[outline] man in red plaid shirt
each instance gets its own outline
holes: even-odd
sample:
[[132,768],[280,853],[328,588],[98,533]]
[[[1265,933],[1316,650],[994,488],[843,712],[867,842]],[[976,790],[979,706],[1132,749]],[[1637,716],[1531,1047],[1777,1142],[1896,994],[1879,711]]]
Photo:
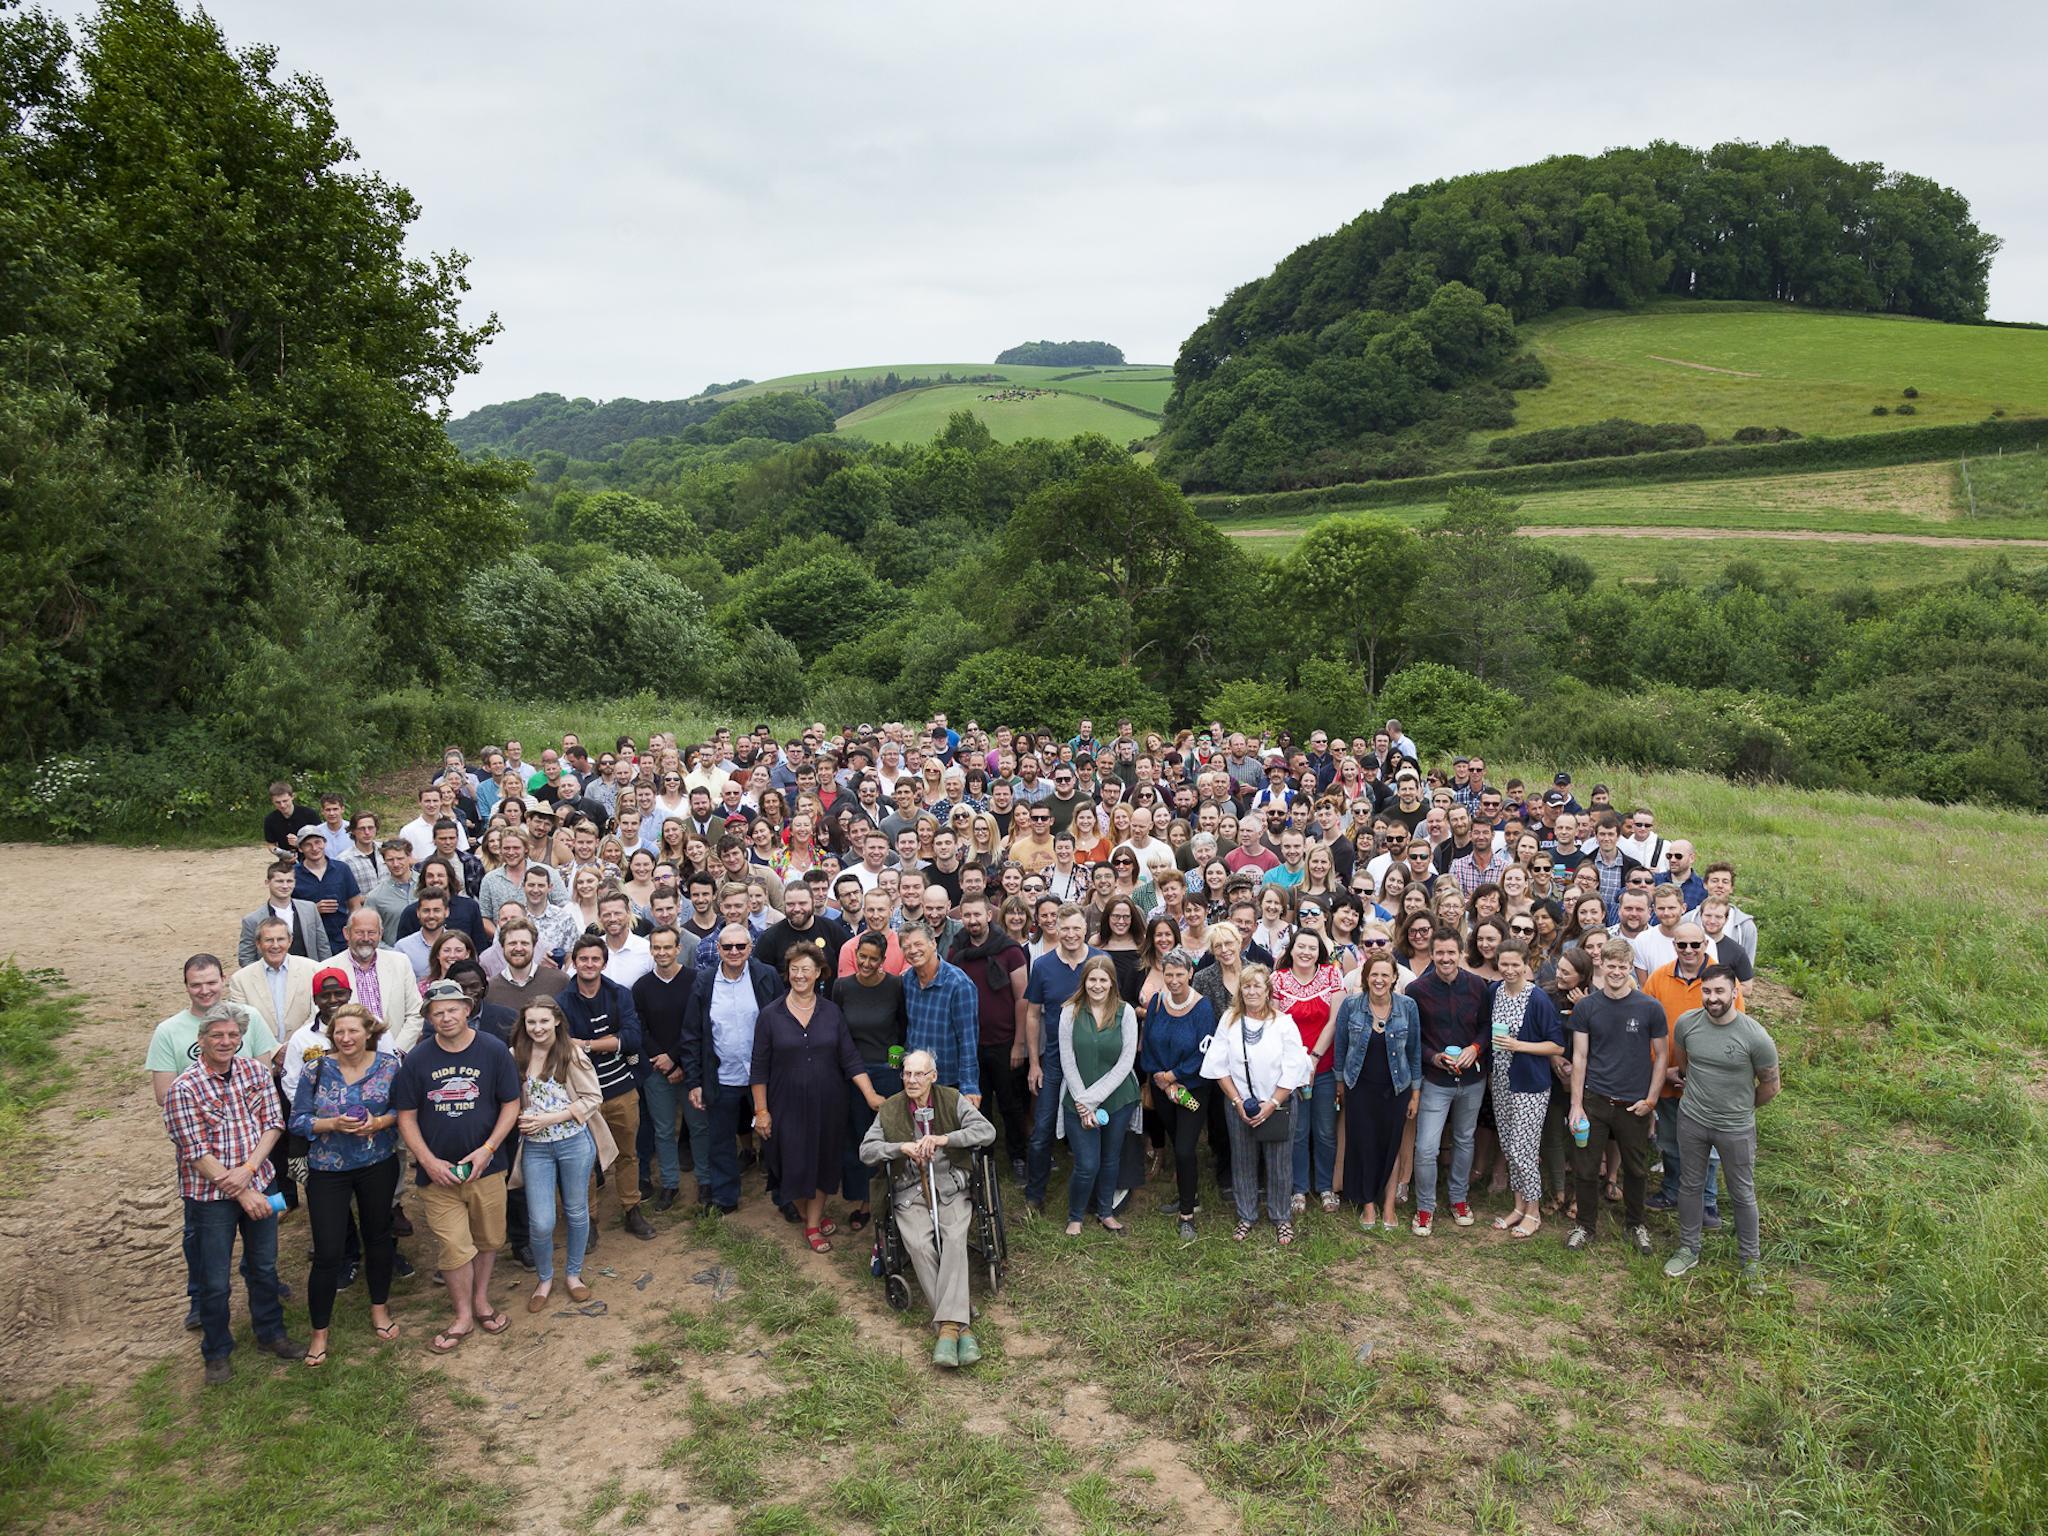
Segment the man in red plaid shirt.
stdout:
[[222,1384],[232,1378],[229,1306],[234,1243],[240,1234],[250,1309],[260,1349],[284,1359],[303,1359],[304,1347],[286,1334],[276,1269],[277,1219],[266,1191],[274,1176],[269,1155],[286,1127],[281,1104],[269,1067],[238,1055],[243,1027],[239,1016],[217,1006],[202,1016],[198,1041],[199,1060],[173,1080],[164,1105],[165,1122],[176,1149],[180,1195],[197,1238],[199,1299],[206,1384]]

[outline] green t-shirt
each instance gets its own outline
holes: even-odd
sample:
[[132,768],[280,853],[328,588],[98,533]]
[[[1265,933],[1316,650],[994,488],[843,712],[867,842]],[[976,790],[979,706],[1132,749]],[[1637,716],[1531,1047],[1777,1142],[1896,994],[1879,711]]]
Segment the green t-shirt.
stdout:
[[[146,1059],[146,1070],[180,1073],[198,1061],[199,1019],[189,1008],[159,1023],[153,1032]],[[277,1049],[278,1043],[259,1014],[238,1004],[226,1003],[227,1007],[241,1015],[245,1028],[239,1055],[252,1058],[267,1056]]]
[[1778,1056],[1774,1042],[1762,1025],[1744,1012],[1732,1009],[1722,1024],[1715,1024],[1703,1009],[1691,1009],[1680,1015],[1672,1033],[1688,1057],[1680,1106],[1683,1113],[1707,1128],[1740,1134],[1755,1126],[1755,1077],[1778,1067]]

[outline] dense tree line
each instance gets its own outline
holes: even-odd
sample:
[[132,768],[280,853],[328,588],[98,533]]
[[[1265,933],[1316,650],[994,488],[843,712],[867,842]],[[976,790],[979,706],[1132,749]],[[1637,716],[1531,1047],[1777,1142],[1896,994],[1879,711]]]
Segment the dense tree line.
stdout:
[[[1623,590],[1515,532],[1511,505],[1468,487],[1425,529],[1367,515],[1324,520],[1284,560],[1260,560],[1195,513],[1179,488],[1103,437],[1001,444],[967,411],[927,445],[873,445],[836,436],[828,404],[806,394],[749,395],[647,438],[602,439],[599,457],[463,458],[442,428],[443,402],[495,328],[459,322],[463,259],[403,254],[414,205],[404,191],[355,168],[317,81],[278,78],[268,50],[229,51],[212,23],[165,0],[109,0],[76,38],[41,12],[0,12],[0,357],[0,688],[12,774],[0,815],[15,830],[155,832],[240,818],[253,787],[286,770],[355,776],[373,759],[489,735],[493,698],[630,694],[704,698],[749,713],[803,709],[836,720],[917,715],[937,704],[996,720],[1125,711],[1154,724],[1210,712],[1351,730],[1375,708],[1584,760],[1672,761],[1803,779],[2048,805],[2048,610],[2041,585],[1993,568],[1973,583],[1880,600],[1867,593],[1820,598],[1737,567],[1709,587]],[[1512,319],[1476,287],[1443,284],[1390,324],[1353,315],[1374,366],[1425,389],[1511,359]],[[588,421],[579,403],[541,396],[535,412],[494,417],[501,445],[547,421]]]
[[1181,346],[1159,464],[1189,489],[1262,490],[1429,471],[1432,450],[1475,430],[1511,425],[1504,391],[1537,383],[1511,362],[1515,323],[1559,308],[1631,306],[1662,295],[1758,300],[1916,315],[1949,321],[1982,320],[1996,238],[1978,228],[1962,195],[1919,176],[1843,159],[1818,146],[1722,144],[1705,151],[1661,142],[1416,186],[1290,254],[1267,276],[1234,289]]
[[1013,346],[1001,352],[994,361],[999,365],[1025,365],[1079,367],[1122,366],[1126,358],[1120,348],[1103,341],[1076,341],[1058,342],[1041,340]]

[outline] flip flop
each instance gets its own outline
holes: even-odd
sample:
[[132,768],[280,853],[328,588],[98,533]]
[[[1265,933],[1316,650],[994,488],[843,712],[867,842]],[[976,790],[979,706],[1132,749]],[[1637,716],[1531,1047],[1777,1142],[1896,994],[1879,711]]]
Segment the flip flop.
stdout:
[[478,1325],[488,1334],[496,1336],[501,1334],[511,1327],[511,1317],[501,1312],[494,1311],[489,1314],[478,1318]]
[[382,1327],[373,1327],[373,1331],[380,1340],[387,1342],[395,1341],[400,1336],[400,1324],[395,1321]]
[[429,1345],[430,1349],[439,1356],[453,1353],[474,1330],[467,1330],[456,1332],[444,1330],[433,1337]]
[[302,1357],[304,1366],[309,1369],[318,1369],[323,1366],[328,1353],[325,1349],[318,1351],[309,1351]]

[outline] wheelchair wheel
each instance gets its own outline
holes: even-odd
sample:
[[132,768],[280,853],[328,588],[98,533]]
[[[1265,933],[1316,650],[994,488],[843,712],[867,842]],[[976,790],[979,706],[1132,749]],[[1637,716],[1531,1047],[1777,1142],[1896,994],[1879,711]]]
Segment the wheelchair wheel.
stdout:
[[1002,1220],[1000,1186],[991,1160],[983,1158],[978,1166],[979,1198],[977,1205],[979,1252],[987,1267],[988,1282],[992,1293],[1000,1289],[1007,1259],[1006,1234]]
[[911,1291],[907,1280],[902,1274],[891,1274],[887,1276],[885,1289],[888,1305],[894,1310],[901,1312],[907,1310],[911,1303]]

